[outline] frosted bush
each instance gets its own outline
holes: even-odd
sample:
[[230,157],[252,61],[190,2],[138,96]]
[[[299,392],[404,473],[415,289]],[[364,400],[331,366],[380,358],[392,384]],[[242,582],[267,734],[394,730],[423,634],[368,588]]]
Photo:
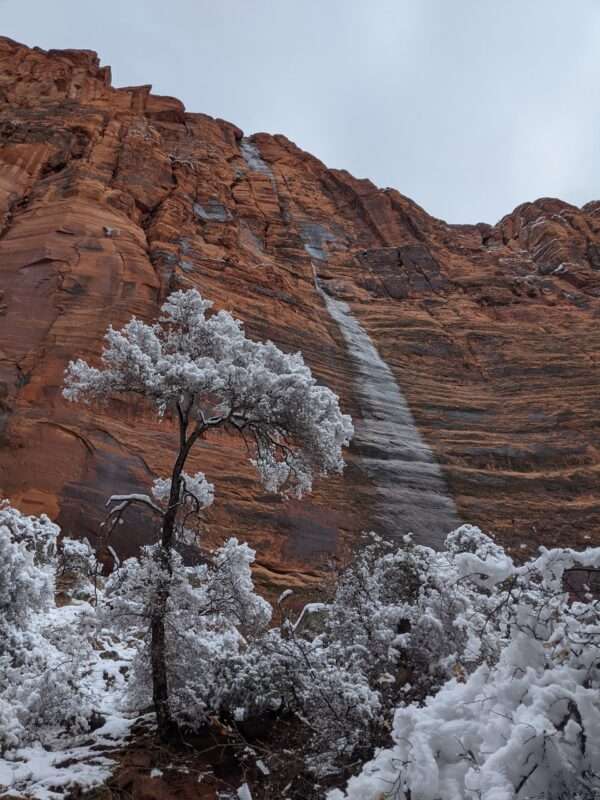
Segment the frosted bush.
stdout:
[[393,746],[381,750],[348,785],[347,792],[330,792],[330,800],[379,800],[383,797],[395,800],[513,800],[520,798],[555,800],[591,800],[600,796],[600,623],[598,600],[584,589],[574,596],[565,589],[565,572],[570,569],[593,570],[600,568],[600,547],[579,553],[569,549],[541,550],[540,556],[521,566],[515,565],[509,555],[475,529],[461,528],[447,539],[447,552],[437,558],[447,560],[446,573],[449,599],[462,598],[464,609],[457,621],[472,643],[464,652],[477,652],[477,641],[492,646],[480,649],[476,659],[455,658],[454,674],[422,704],[407,702],[399,704],[394,717]]
[[60,730],[86,727],[90,707],[83,697],[79,684],[87,650],[86,642],[68,622],[62,622],[56,612],[54,596],[56,565],[56,543],[60,530],[46,517],[25,516],[4,502],[0,508],[0,752]]
[[[173,715],[180,725],[197,730],[216,714],[234,728],[246,721],[276,716],[296,720],[304,734],[290,748],[312,779],[329,784],[353,773],[360,762],[369,762],[349,781],[346,792],[331,792],[331,800],[507,800],[533,798],[592,800],[600,789],[600,675],[600,624],[597,602],[584,587],[575,597],[564,590],[565,572],[574,568],[585,570],[600,568],[600,551],[545,550],[535,559],[519,567],[500,546],[472,526],[463,526],[449,536],[441,553],[414,544],[408,536],[397,549],[373,535],[340,576],[329,602],[311,603],[295,622],[286,617],[280,626],[269,629],[270,607],[255,594],[250,573],[253,551],[231,539],[203,565],[188,568],[174,552],[167,570],[171,588],[167,615],[169,680]],[[149,547],[139,560],[130,560],[109,580],[105,614],[141,639],[130,699],[140,708],[151,700],[150,656],[146,639],[160,564]]]
[[414,544],[408,536],[398,549],[372,534],[351,565],[340,574],[331,602],[308,605],[296,623],[286,620],[283,625],[251,640],[230,667],[227,690],[222,695],[221,709],[245,719],[268,713],[295,715],[307,727],[304,754],[306,766],[318,779],[345,772],[347,765],[370,756],[376,746],[388,744],[395,706],[409,698],[421,699],[444,684],[451,675],[496,657],[501,645],[495,633],[482,629],[486,600],[479,616],[472,616],[472,595],[481,595],[480,586],[452,588],[459,576],[455,560],[464,547],[482,555],[493,543],[477,530],[466,526],[449,541],[449,551],[441,553]]
[[0,507],[0,637],[7,637],[15,626],[20,629],[24,627],[33,613],[45,608],[53,602],[54,586],[54,556],[59,529],[44,515],[38,518],[23,515],[4,501]]
[[70,597],[85,599],[95,596],[97,589],[97,584],[101,571],[101,565],[96,558],[96,554],[88,540],[77,540],[67,537],[63,537],[58,548],[56,574],[62,591]]

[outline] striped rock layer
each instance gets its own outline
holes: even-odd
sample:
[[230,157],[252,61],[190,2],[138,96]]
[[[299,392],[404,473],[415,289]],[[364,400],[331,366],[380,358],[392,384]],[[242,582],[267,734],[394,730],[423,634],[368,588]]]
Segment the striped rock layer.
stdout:
[[[169,423],[123,399],[105,408],[67,405],[61,396],[62,373],[70,357],[97,358],[107,324],[121,325],[133,314],[150,321],[170,290],[194,287],[244,320],[249,336],[271,339],[286,350],[301,350],[317,377],[336,391],[358,427],[344,476],[321,482],[304,502],[285,502],[261,491],[241,443],[223,434],[200,443],[192,464],[216,483],[217,500],[207,517],[209,541],[233,534],[249,540],[256,549],[265,582],[310,581],[327,552],[342,551],[366,528],[396,537],[412,529],[419,540],[437,545],[460,519],[482,526],[512,548],[600,543],[600,202],[578,208],[552,198],[522,205],[495,225],[451,225],[434,218],[403,195],[326,166],[281,135],[245,136],[234,124],[187,111],[177,99],[152,95],[150,86],[112,88],[110,72],[91,51],[43,51],[0,38],[0,492],[28,513],[48,512],[71,535],[95,537],[108,494],[145,490],[154,476],[168,471],[176,439]],[[113,544],[125,555],[153,537],[153,521],[133,514]]]

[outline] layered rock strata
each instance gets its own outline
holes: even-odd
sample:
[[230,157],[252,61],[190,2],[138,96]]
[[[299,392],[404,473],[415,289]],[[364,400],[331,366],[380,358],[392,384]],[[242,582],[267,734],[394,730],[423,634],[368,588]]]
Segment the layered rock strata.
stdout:
[[457,528],[461,523],[439,466],[431,449],[421,436],[407,402],[387,364],[383,361],[369,336],[352,313],[347,302],[332,297],[323,290],[315,269],[315,284],[329,314],[337,324],[344,340],[354,373],[353,391],[358,405],[353,446],[361,467],[376,490],[376,497],[372,515],[373,527],[391,541],[400,541],[410,533],[416,542],[440,549],[448,532]]
[[[310,581],[324,552],[346,546],[365,527],[404,530],[421,520],[439,538],[439,520],[465,519],[493,531],[511,547],[598,542],[599,424],[600,202],[577,208],[549,198],[522,205],[495,225],[452,226],[434,218],[399,193],[327,167],[283,137],[260,134],[247,138],[233,124],[187,112],[178,100],[153,95],[149,86],[112,88],[110,70],[90,51],[43,51],[0,38],[0,489],[27,512],[48,511],[70,534],[94,536],[103,515],[104,498],[114,492],[139,491],[169,467],[175,441],[170,424],[123,400],[104,408],[67,405],[61,397],[62,372],[70,357],[96,359],[106,324],[121,325],[132,313],[150,321],[169,290],[194,287],[244,320],[249,335],[271,339],[287,350],[301,350],[316,375],[340,394],[344,408],[355,416],[359,432],[344,476],[319,484],[313,496],[303,503],[285,503],[261,491],[240,443],[224,436],[203,441],[192,466],[204,470],[217,485],[217,501],[208,516],[209,537],[237,534],[256,546],[265,582]],[[116,545],[126,555],[150,536],[150,519],[133,518]],[[365,397],[366,378],[386,388],[385,417]],[[375,351],[362,365],[356,350],[369,342]],[[370,424],[377,443],[364,440]]]

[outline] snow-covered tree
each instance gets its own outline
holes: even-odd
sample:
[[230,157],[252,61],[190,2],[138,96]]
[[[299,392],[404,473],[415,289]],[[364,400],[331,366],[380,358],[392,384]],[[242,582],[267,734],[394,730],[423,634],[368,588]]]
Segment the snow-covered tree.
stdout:
[[348,444],[353,431],[350,418],[341,413],[336,395],[316,382],[300,354],[285,354],[272,343],[254,342],[245,336],[240,322],[224,311],[207,315],[212,304],[194,290],[174,292],[163,305],[160,320],[152,326],[134,318],[120,330],[108,329],[101,367],[94,367],[81,360],[70,363],[66,373],[65,398],[74,401],[106,400],[120,394],[137,396],[153,404],[159,415],[171,415],[178,423],[179,445],[170,477],[155,487],[155,501],[146,495],[112,497],[118,515],[132,502],[141,502],[161,517],[161,544],[153,553],[157,571],[151,623],[151,660],[153,680],[153,698],[160,734],[167,738],[173,727],[169,698],[165,621],[173,572],[173,547],[184,504],[197,512],[213,498],[203,476],[187,477],[183,471],[189,454],[198,439],[219,428],[236,432],[245,439],[262,483],[268,490],[298,497],[311,489],[313,477],[343,470],[342,448]]
[[[165,613],[167,657],[166,661],[170,698],[170,713],[177,724],[188,729],[196,729],[206,724],[210,716],[223,711],[223,699],[228,697],[231,673],[251,639],[263,635],[271,618],[271,606],[255,593],[251,573],[254,550],[232,538],[210,555],[202,565],[186,566],[177,552],[173,552],[171,558],[170,590]],[[151,661],[147,633],[152,614],[160,562],[155,558],[156,544],[143,549],[140,557],[128,559],[111,575],[106,584],[100,615],[111,627],[141,642],[129,686],[130,703],[135,708],[145,708],[152,700]]]

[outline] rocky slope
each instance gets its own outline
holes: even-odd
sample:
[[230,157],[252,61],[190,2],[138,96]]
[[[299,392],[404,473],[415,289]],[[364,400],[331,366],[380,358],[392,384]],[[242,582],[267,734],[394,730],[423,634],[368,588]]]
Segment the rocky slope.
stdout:
[[[495,225],[453,226],[433,218],[403,195],[329,168],[282,136],[258,134],[248,139],[233,124],[186,111],[178,100],[153,95],[148,86],[113,89],[110,72],[91,51],[41,51],[0,37],[0,490],[26,512],[47,512],[73,534],[93,536],[102,517],[104,498],[114,492],[141,490],[169,465],[174,439],[169,425],[122,401],[106,409],[68,405],[61,397],[62,372],[70,357],[96,358],[107,323],[120,325],[132,314],[152,320],[163,297],[174,288],[194,287],[244,320],[250,336],[272,339],[286,350],[301,349],[317,376],[338,392],[360,429],[344,477],[322,483],[304,503],[284,503],[261,492],[239,442],[222,436],[202,443],[195,462],[217,484],[218,500],[209,515],[210,535],[239,534],[257,547],[265,581],[309,580],[322,554],[348,542],[364,527],[401,531],[417,527],[422,540],[434,541],[458,518],[478,524],[514,546],[599,541],[600,202],[577,208],[550,198],[522,205]],[[150,520],[135,518],[116,544],[126,554],[147,537]]]

